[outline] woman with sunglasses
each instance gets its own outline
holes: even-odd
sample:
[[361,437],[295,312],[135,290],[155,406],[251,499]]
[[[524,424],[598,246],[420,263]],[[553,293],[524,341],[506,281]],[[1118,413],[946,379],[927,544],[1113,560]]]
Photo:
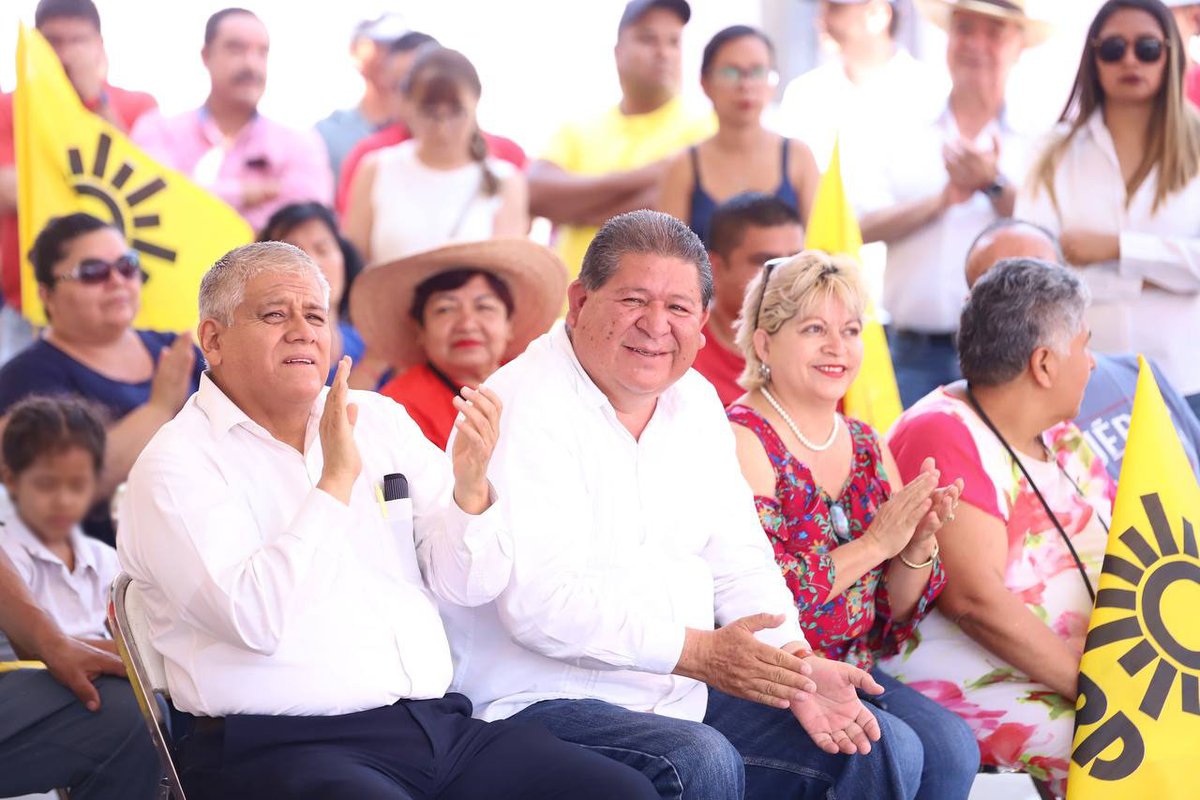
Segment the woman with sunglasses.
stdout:
[[740,383],[748,392],[728,408],[742,471],[755,496],[760,519],[796,603],[807,640],[815,653],[866,669],[885,689],[874,713],[886,716],[888,732],[919,743],[924,755],[918,798],[966,798],[978,768],[979,751],[972,733],[962,719],[881,671],[875,663],[905,646],[945,584],[935,533],[952,514],[963,485],[957,481],[941,489],[932,459],[904,486],[889,452],[869,425],[839,416],[837,406],[861,366],[863,349],[861,334],[866,294],[854,263],[810,250],[791,258],[770,261],[747,288],[736,340],[747,362]]
[[180,335],[136,329],[132,326],[140,307],[141,287],[145,277],[137,255],[117,229],[90,214],[76,213],[50,220],[36,239],[29,255],[48,323],[40,338],[0,368],[0,424],[12,405],[30,395],[72,394],[91,400],[109,412],[108,444],[97,490],[98,503],[84,522],[84,530],[112,544],[115,537],[106,502],[152,436],[178,412],[198,384],[203,364],[188,332]]
[[772,194],[795,207],[806,224],[820,174],[808,145],[784,138],[764,128],[760,119],[777,83],[773,45],[764,33],[746,25],[735,25],[719,31],[707,44],[702,54],[701,86],[713,105],[719,128],[712,137],[682,152],[672,160],[661,184],[660,209],[686,222],[707,243],[709,224],[717,205],[747,190]]
[[1042,224],[1058,234],[1068,263],[1080,270],[1095,299],[1088,316],[1094,335],[1093,347],[1102,352],[1139,352],[1154,358],[1200,414],[1200,360],[1194,356],[1194,343],[1200,333],[1200,119],[1182,95],[1187,53],[1172,14],[1159,0],[1110,0],[1101,7],[1090,27],[1077,76],[1055,136],[1033,169],[1029,184],[1016,206],[1016,216]]

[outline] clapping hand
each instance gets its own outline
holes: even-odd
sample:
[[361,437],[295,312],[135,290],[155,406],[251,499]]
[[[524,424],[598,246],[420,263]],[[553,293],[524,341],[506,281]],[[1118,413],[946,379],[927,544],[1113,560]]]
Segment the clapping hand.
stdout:
[[999,175],[998,163],[1000,146],[998,138],[993,137],[992,148],[988,150],[978,148],[972,143],[963,139],[945,144],[943,150],[944,165],[952,183],[964,192],[971,194],[987,187],[996,181]]
[[791,703],[792,713],[817,746],[827,753],[869,754],[872,743],[881,739],[879,722],[858,697],[858,690],[874,695],[882,694],[884,690],[868,673],[849,664],[816,656],[809,656],[803,661],[811,667],[811,676],[816,686],[815,692],[801,695]]
[[319,433],[323,456],[322,476],[317,486],[345,504],[349,504],[352,488],[362,469],[361,457],[353,436],[358,410],[357,404],[348,403],[348,378],[351,367],[351,359],[345,355],[339,362],[333,383],[327,395],[324,409],[319,424]]
[[456,432],[452,455],[455,484],[454,497],[460,508],[468,513],[477,514],[486,510],[490,504],[487,476],[487,468],[498,439],[502,404],[500,398],[489,388],[472,389],[467,386],[453,402],[460,415],[454,425]]

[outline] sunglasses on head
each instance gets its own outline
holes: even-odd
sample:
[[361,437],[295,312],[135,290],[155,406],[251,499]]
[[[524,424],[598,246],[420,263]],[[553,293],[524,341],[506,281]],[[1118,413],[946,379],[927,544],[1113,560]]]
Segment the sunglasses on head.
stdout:
[[775,268],[789,261],[791,257],[781,257],[766,261],[763,266],[764,274],[762,281],[762,287],[757,308],[755,312],[754,329],[758,329],[763,304],[765,299],[765,295],[771,275]]
[[52,282],[56,284],[65,281],[77,281],[85,285],[95,285],[108,282],[114,270],[128,281],[138,277],[144,281],[148,276],[141,269],[140,258],[136,251],[130,251],[111,262],[94,258],[84,259],[71,271],[54,277]]
[[[1093,44],[1097,58],[1104,63],[1117,63],[1123,59],[1130,45],[1129,40],[1122,36],[1113,35],[1098,41]],[[1163,39],[1148,35],[1139,37],[1133,41],[1133,51],[1136,58],[1141,63],[1150,64],[1158,62],[1162,57],[1167,47],[1167,43]]]

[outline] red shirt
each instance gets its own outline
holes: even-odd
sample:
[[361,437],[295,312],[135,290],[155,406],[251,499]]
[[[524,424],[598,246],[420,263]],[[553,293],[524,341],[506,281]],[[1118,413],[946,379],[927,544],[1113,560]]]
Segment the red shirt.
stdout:
[[727,407],[746,391],[736,383],[745,368],[745,361],[741,355],[725,348],[712,333],[709,324],[702,330],[707,343],[697,354],[693,368],[713,384],[723,405]]
[[432,443],[445,450],[457,413],[452,401],[457,392],[426,363],[411,368],[384,385],[380,392],[402,404],[408,414]]
[[1185,77],[1185,93],[1188,99],[1198,108],[1200,108],[1200,65],[1191,65],[1187,71]]
[[[366,137],[357,143],[343,161],[336,193],[335,206],[339,216],[344,216],[348,207],[352,179],[362,158],[372,151],[399,144],[411,138],[411,133],[403,123],[396,123]],[[528,160],[522,148],[512,140],[483,132],[482,135],[487,143],[489,155],[511,163],[522,171]]]
[[[16,212],[0,214],[0,291],[6,304],[17,309],[21,308],[19,238]],[[110,107],[124,127],[127,132],[142,114],[157,107],[155,99],[147,93],[126,90],[107,85],[104,90]],[[14,96],[9,93],[0,95],[0,168],[15,165]],[[85,105],[94,112],[99,101]]]

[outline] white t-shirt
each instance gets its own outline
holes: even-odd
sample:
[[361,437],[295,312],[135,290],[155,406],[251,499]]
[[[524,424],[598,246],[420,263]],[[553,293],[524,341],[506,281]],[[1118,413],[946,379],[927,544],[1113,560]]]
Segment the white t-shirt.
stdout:
[[[473,162],[457,169],[445,170],[431,168],[418,159],[415,140],[410,140],[377,151],[376,174],[372,189],[373,222],[370,238],[372,263],[379,264],[457,241],[474,241],[492,238],[495,216],[501,205],[500,194],[488,196],[484,190],[482,165]],[[486,161],[487,167],[501,181],[515,172],[513,164],[489,157]]]

